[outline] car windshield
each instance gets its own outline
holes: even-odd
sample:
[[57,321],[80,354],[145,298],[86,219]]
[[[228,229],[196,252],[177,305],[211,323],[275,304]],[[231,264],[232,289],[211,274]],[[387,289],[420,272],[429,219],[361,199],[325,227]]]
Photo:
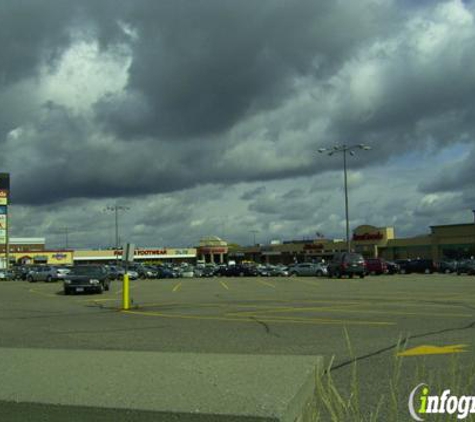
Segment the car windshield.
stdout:
[[350,253],[346,255],[345,258],[346,261],[362,261],[363,259],[361,255],[352,253]]
[[101,268],[97,266],[77,266],[72,269],[71,273],[77,275],[101,275],[102,273]]

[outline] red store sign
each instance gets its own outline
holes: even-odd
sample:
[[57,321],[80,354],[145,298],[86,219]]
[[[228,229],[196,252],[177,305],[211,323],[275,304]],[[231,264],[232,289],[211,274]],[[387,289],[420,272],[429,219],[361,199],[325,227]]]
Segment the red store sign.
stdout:
[[378,240],[382,240],[383,238],[383,234],[379,232],[375,233],[365,233],[360,235],[354,234],[353,236],[353,240],[355,241],[359,241]]
[[[159,249],[155,250],[136,250],[134,254],[136,256],[141,256],[160,255],[165,255],[167,254],[167,250],[165,249]],[[116,255],[122,255],[123,253],[123,251],[121,250],[117,251],[117,250],[113,253]]]
[[203,254],[210,254],[208,253],[217,254],[221,254],[221,253],[225,254],[228,252],[227,249],[228,248],[221,248],[218,247],[214,248],[200,248],[199,251]]
[[304,250],[320,250],[324,248],[324,245],[322,244],[305,244],[303,247]]

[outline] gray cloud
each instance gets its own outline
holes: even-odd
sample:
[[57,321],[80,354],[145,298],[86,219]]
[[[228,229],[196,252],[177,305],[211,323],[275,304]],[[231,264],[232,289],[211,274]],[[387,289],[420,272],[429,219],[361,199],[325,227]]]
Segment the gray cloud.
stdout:
[[[48,0],[39,5],[35,1],[4,2],[0,8],[0,167],[12,173],[12,198],[15,204],[46,212],[50,202],[71,211],[67,204],[75,198],[83,204],[122,199],[134,201],[186,191],[188,201],[214,207],[207,220],[183,203],[162,203],[160,211],[145,215],[134,225],[135,235],[146,240],[146,230],[170,220],[170,231],[161,231],[162,238],[180,231],[179,221],[196,222],[190,230],[195,236],[218,225],[223,205],[215,202],[222,195],[244,215],[235,221],[277,234],[298,231],[298,222],[306,233],[326,221],[330,232],[339,233],[341,221],[342,158],[314,154],[318,147],[340,143],[369,143],[374,149],[350,158],[349,169],[360,177],[379,165],[401,164],[401,175],[420,160],[435,160],[439,152],[460,144],[469,151],[474,141],[474,65],[475,31],[473,3],[452,0],[432,2],[319,2],[202,0],[165,2],[148,0],[75,2]],[[376,189],[368,191],[361,203],[355,201],[354,221],[362,221],[365,209],[381,224],[388,220],[400,224],[408,217],[423,225],[434,216],[430,200],[451,221],[457,207],[470,206],[474,153],[456,159],[449,154],[438,158],[429,172],[387,178],[385,189],[405,196],[401,183],[411,183],[411,210],[403,210],[387,199],[380,206]],[[444,193],[457,192],[457,198],[444,197]],[[402,226],[408,234],[415,223]],[[275,182],[281,192],[268,188]],[[202,186],[212,186],[213,195]],[[248,187],[233,189],[242,182]]]

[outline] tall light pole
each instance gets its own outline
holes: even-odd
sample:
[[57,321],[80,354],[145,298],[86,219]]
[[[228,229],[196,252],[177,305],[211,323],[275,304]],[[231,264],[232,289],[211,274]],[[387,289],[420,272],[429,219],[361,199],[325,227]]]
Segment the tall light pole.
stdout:
[[257,245],[256,244],[256,233],[258,233],[258,230],[250,230],[250,233],[253,233],[253,246]]
[[69,227],[63,227],[62,230],[64,231],[65,237],[65,244],[64,249],[69,249]]
[[471,256],[475,256],[475,209],[473,209],[472,212],[474,216],[474,251],[471,255]]
[[339,153],[343,154],[344,185],[345,207],[346,229],[346,237],[347,251],[350,252],[351,250],[351,245],[349,229],[349,208],[348,199],[347,166],[347,152],[352,156],[354,156],[357,149],[364,150],[371,150],[370,146],[362,144],[358,144],[350,145],[342,144],[344,145],[336,145],[331,148],[319,148],[318,151],[320,153],[325,153],[330,156]]
[[103,210],[106,212],[114,212],[115,216],[115,244],[116,265],[118,265],[119,257],[118,253],[119,247],[119,215],[119,211],[124,211],[124,212],[130,209],[130,208],[124,206],[120,206],[116,204],[116,205],[112,206],[108,206]]

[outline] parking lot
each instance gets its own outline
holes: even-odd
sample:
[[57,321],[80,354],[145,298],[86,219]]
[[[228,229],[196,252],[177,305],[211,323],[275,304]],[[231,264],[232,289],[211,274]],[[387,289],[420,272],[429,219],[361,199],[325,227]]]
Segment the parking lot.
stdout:
[[426,371],[443,374],[455,355],[459,365],[467,367],[475,361],[475,277],[444,274],[423,275],[368,276],[364,279],[334,279],[310,277],[277,278],[269,277],[149,280],[131,281],[132,308],[128,311],[120,311],[122,282],[114,282],[111,291],[101,295],[83,294],[64,296],[61,283],[31,283],[17,281],[1,282],[0,311],[0,347],[120,350],[147,350],[173,352],[253,354],[322,355],[328,364],[334,357],[333,366],[336,380],[343,389],[348,381],[352,362],[357,361],[359,376],[362,381],[362,392],[369,408],[374,393],[384,390],[397,351],[423,346],[453,347],[453,353],[421,355],[406,357],[402,379],[409,387],[417,385],[416,367],[423,362]]

